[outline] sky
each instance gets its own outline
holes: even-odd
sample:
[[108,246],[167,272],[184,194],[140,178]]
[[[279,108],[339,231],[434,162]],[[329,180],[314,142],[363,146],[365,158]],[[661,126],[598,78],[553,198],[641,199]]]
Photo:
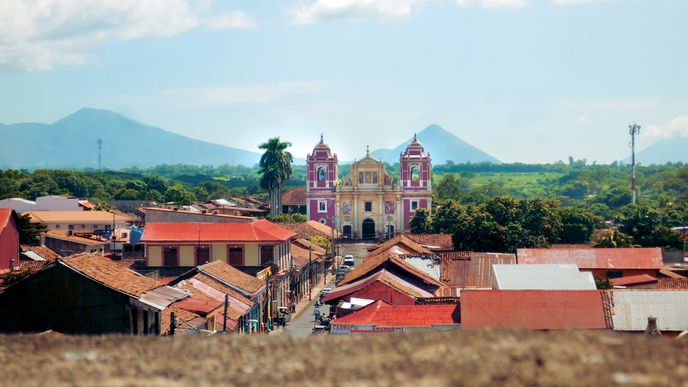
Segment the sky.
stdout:
[[321,133],[341,159],[361,158],[367,144],[372,149],[394,147],[431,124],[437,124],[504,162],[552,162],[572,157],[605,163],[626,158],[629,153],[628,123],[636,122],[642,126],[637,146],[641,149],[659,139],[688,135],[688,1],[678,0],[101,0],[0,0],[0,122],[7,124],[19,122],[53,122],[83,107],[113,110],[141,122],[201,140],[257,151],[257,145],[275,134],[293,143],[292,154],[303,158],[318,141]]

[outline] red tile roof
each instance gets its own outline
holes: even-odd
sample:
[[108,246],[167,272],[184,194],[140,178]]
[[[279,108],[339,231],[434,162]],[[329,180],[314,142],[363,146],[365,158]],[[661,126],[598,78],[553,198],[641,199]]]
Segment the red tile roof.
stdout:
[[265,288],[266,284],[265,282],[255,277],[241,271],[222,261],[217,260],[197,267],[198,271],[221,281],[227,284],[241,289],[247,293],[253,295]]
[[295,233],[267,220],[260,220],[249,223],[150,223],[146,225],[142,238],[143,243],[158,243],[171,242],[182,243],[186,242],[197,243],[230,242],[261,242],[278,243],[287,241],[297,235]]
[[[296,241],[292,242],[291,252],[294,262],[295,267],[299,268],[307,265],[310,260],[314,262],[320,262],[325,255],[325,252],[323,248],[319,246],[314,246],[311,252],[309,249],[304,247],[306,240],[300,239]],[[302,243],[297,243],[299,241]]]
[[658,289],[670,289],[675,290],[673,289],[688,290],[688,278],[661,278],[658,282]]
[[431,250],[453,250],[454,246],[451,234],[405,234],[408,238],[425,247]]
[[325,303],[348,296],[365,288],[375,282],[381,282],[411,297],[418,298],[430,298],[434,295],[394,275],[383,269],[371,276],[355,282],[337,287],[323,299]]
[[500,253],[485,253],[454,251],[449,252],[438,252],[437,254],[440,258],[440,281],[452,287],[465,288],[493,288],[492,264],[516,264],[516,257],[514,254]]
[[91,279],[121,292],[138,298],[144,293],[150,290],[163,286],[163,284],[151,278],[140,275],[133,271],[126,268],[122,267],[113,261],[101,255],[85,253],[71,256],[57,261],[63,264]]
[[306,187],[300,187],[292,189],[285,191],[282,195],[282,205],[301,206],[306,206],[307,202],[306,193]]
[[564,248],[560,249],[554,248],[545,248],[541,249],[517,249],[518,264],[575,264],[581,269],[603,269],[607,270],[638,269],[661,269],[663,265],[661,248]]
[[361,325],[374,325],[380,327],[427,327],[435,325],[449,325],[458,324],[460,319],[459,314],[459,306],[455,304],[411,305],[391,305],[379,300],[353,313],[340,318],[334,321],[333,324]]
[[54,262],[58,258],[62,256],[60,254],[45,246],[21,245],[22,252],[31,251],[50,262]]
[[379,245],[369,253],[366,259],[376,256],[381,255],[395,254],[398,255],[433,255],[434,253],[430,250],[414,241],[405,235],[397,235],[397,236]]
[[389,265],[393,265],[406,272],[411,276],[415,277],[424,282],[437,286],[438,288],[443,286],[443,284],[422,271],[414,267],[395,254],[379,254],[375,256],[368,256],[364,261],[364,262],[354,268],[339,284],[341,286],[355,281],[358,279],[366,277],[375,272],[380,267],[386,268]]
[[596,290],[567,291],[551,290],[466,290],[461,292],[461,308],[462,328],[467,329],[521,327],[539,330],[572,329],[608,329],[608,324],[604,316],[603,292]]
[[211,298],[209,299],[205,299],[195,298],[189,297],[173,304],[174,308],[182,309],[194,313],[201,315],[206,315],[214,311],[225,304],[220,301]]
[[279,223],[279,225],[296,233],[299,238],[307,239],[314,236],[318,236],[328,238],[337,237],[341,236],[339,232],[328,226],[312,220],[304,222],[287,222]]
[[610,282],[615,286],[625,286],[638,285],[649,284],[658,282],[657,278],[647,274],[636,275],[617,278],[610,279]]
[[[151,207],[143,207],[138,210],[144,214],[147,212],[174,212],[182,214],[188,214],[193,215],[213,217],[228,218],[248,220],[256,219],[253,217],[241,216],[237,215],[221,214],[206,213],[189,211],[183,210],[177,210],[165,208]],[[226,208],[231,208],[230,206]]]

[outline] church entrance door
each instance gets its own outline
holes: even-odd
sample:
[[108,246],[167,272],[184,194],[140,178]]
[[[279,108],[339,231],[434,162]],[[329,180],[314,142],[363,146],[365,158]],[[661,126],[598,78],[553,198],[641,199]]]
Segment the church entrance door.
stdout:
[[373,239],[376,237],[375,222],[371,219],[365,219],[362,223],[362,239]]
[[352,226],[350,225],[344,225],[342,231],[344,238],[351,239],[352,237]]

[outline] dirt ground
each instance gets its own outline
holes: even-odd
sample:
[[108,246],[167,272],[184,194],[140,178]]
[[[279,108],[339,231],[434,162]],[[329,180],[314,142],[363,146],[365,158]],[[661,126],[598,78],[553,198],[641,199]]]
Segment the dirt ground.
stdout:
[[0,336],[0,385],[91,385],[96,386],[147,385],[161,386],[236,385],[404,385],[427,386],[462,385],[478,386],[511,385],[656,385],[688,386],[688,341],[601,332],[563,332],[541,333],[526,331],[454,331],[445,333],[340,337],[319,335],[300,340],[282,336],[146,337],[117,336],[101,337],[34,336]]

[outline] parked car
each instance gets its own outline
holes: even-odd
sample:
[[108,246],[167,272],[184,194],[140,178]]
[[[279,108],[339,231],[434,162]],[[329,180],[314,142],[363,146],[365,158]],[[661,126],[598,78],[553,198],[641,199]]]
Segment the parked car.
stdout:
[[346,266],[353,267],[355,264],[354,257],[351,255],[346,255],[344,258],[343,265]]

